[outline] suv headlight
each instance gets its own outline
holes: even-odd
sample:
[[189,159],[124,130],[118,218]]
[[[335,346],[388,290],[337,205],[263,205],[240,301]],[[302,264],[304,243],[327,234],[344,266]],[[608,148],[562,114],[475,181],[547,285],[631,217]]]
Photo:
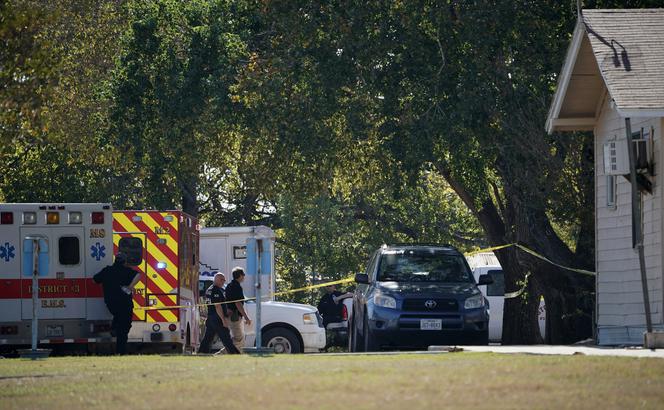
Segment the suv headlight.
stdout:
[[375,294],[373,299],[374,305],[381,307],[396,309],[396,300],[392,297],[378,293],[376,294]]
[[480,308],[484,306],[484,297],[481,293],[474,296],[472,296],[466,299],[464,304],[464,308],[467,309],[473,309]]
[[318,323],[315,312],[311,312],[313,313],[307,313],[303,315],[303,323],[306,325],[315,325]]

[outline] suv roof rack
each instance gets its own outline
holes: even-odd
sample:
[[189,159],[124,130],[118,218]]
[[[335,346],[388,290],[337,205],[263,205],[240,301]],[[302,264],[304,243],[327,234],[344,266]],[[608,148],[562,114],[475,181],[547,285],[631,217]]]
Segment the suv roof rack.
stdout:
[[386,244],[385,246],[389,247],[410,246],[416,247],[417,246],[441,247],[456,249],[458,249],[454,246],[449,244],[431,243],[392,243],[390,244]]

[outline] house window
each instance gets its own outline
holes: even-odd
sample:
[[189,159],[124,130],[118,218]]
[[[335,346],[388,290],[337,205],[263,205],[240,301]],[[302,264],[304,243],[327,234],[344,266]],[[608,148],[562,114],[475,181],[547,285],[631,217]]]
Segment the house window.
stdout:
[[607,189],[606,187],[607,196],[606,201],[607,207],[614,209],[617,207],[617,179],[615,175],[607,175]]

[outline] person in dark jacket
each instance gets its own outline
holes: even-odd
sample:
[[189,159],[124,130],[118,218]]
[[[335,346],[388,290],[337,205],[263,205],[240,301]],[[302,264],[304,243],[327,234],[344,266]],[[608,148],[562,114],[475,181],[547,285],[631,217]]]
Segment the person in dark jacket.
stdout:
[[244,326],[251,326],[251,320],[247,314],[243,304],[245,298],[241,284],[245,278],[244,270],[240,267],[237,267],[232,270],[233,279],[226,288],[226,299],[230,302],[228,307],[230,315],[230,329],[233,342],[237,349],[242,351],[245,341],[245,335]]
[[113,319],[111,328],[116,337],[116,354],[126,354],[128,336],[132,323],[132,313],[133,307],[132,296],[133,290],[140,278],[139,273],[126,265],[127,257],[125,253],[118,253],[115,258],[113,265],[105,267],[92,278],[97,283],[102,284],[103,288],[105,304],[112,315]]
[[221,273],[218,273],[214,276],[213,283],[206,291],[206,302],[208,305],[208,313],[205,325],[205,332],[199,348],[199,352],[204,353],[209,353],[211,344],[216,333],[222,342],[228,354],[239,354],[240,352],[235,346],[231,338],[229,327],[229,316],[223,286],[226,280],[225,276]]
[[326,292],[319,301],[317,308],[323,319],[323,326],[326,328],[329,323],[341,322],[343,319],[342,315],[343,309],[343,303],[339,303],[344,299],[353,297],[353,293],[349,292],[343,294],[337,290],[335,285],[325,286]]

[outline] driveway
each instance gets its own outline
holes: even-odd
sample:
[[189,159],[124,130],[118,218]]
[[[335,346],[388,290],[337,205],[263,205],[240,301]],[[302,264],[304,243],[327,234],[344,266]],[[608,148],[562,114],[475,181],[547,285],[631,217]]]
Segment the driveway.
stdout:
[[[664,349],[653,350],[645,349],[638,347],[628,347],[624,348],[618,347],[606,347],[579,345],[562,346],[544,345],[514,346],[488,345],[490,346],[459,346],[463,351],[478,352],[489,352],[511,354],[519,353],[524,354],[547,355],[577,355],[600,356],[644,357],[651,357],[664,358]],[[442,351],[449,350],[450,346],[430,346],[428,351]]]

